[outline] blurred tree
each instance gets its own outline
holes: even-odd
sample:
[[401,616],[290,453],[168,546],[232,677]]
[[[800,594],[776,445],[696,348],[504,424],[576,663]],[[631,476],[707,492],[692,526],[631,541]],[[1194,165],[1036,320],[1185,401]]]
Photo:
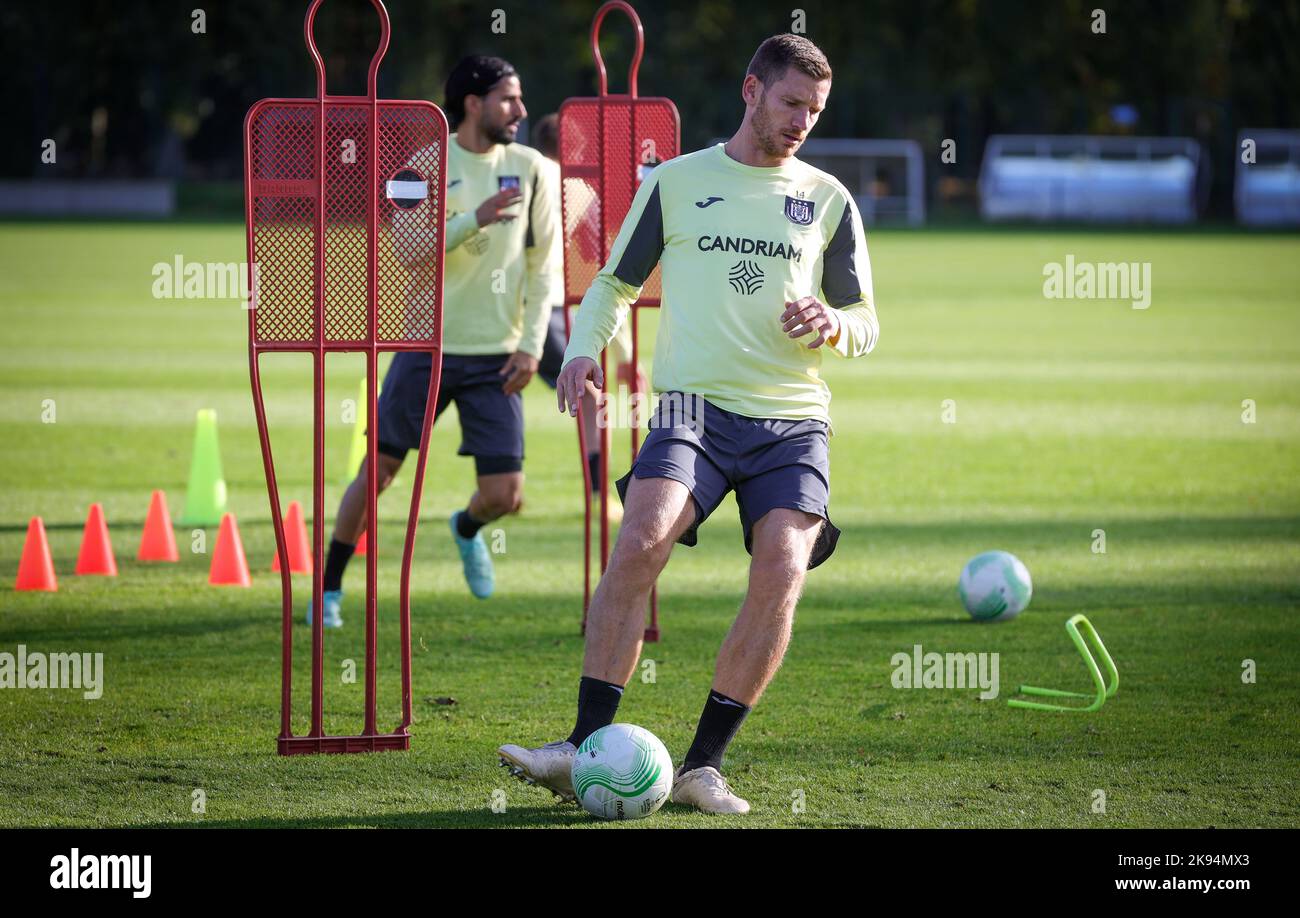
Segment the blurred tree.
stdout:
[[[835,70],[834,93],[817,132],[819,136],[906,137],[921,141],[932,164],[929,178],[976,176],[985,138],[993,132],[1120,132],[1192,136],[1206,146],[1215,165],[1215,204],[1228,208],[1237,129],[1244,127],[1300,127],[1300,0],[1133,0],[1103,6],[1103,0],[810,0],[796,7],[767,0],[638,0],[648,46],[639,81],[642,93],[671,96],[681,109],[686,150],[732,132],[740,116],[739,86],[745,65],[759,41],[804,19],[807,35],[825,48]],[[47,0],[7,4],[0,12],[0,49],[9,68],[4,85],[15,108],[0,156],[0,176],[151,176],[235,179],[241,174],[241,124],[251,102],[266,96],[309,96],[315,92],[314,72],[302,42],[302,0]],[[441,99],[444,75],[460,56],[474,51],[510,58],[522,75],[527,106],[536,115],[556,110],[564,98],[596,88],[587,31],[598,0],[389,0],[393,37],[381,76],[381,96]],[[361,92],[379,30],[368,0],[325,0],[316,25],[332,93]],[[608,18],[603,45],[613,90],[623,90],[632,41],[624,19]],[[939,146],[946,137],[957,141],[957,162],[939,165]],[[41,142],[50,137],[59,144],[56,164],[40,163]],[[1137,113],[1133,124],[1115,122],[1117,105]],[[1106,11],[1105,33],[1094,31],[1096,8]],[[505,12],[504,33],[492,29],[497,8]],[[203,10],[205,31],[195,32],[195,9]]]

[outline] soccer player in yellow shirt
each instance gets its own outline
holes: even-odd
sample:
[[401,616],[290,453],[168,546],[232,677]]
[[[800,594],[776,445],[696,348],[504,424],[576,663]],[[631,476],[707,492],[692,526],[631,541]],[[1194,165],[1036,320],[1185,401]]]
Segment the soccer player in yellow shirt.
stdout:
[[831,555],[840,532],[829,522],[829,391],[818,370],[824,353],[857,358],[875,347],[878,331],[864,231],[855,201],[839,181],[794,157],[826,105],[832,70],[820,49],[803,37],[786,34],[764,40],[750,63],[741,88],[746,114],[731,140],[661,164],[642,182],[606,264],[583,299],[558,382],[559,407],[573,414],[583,392],[603,384],[596,358],[615,333],[656,263],[664,284],[652,378],[660,402],[633,468],[618,484],[626,512],[612,556],[591,602],[576,724],[568,738],[536,748],[502,745],[498,754],[513,774],[572,800],[570,769],[578,744],[612,719],[640,655],[647,596],[676,542],[694,546],[698,527],[734,489],[746,545],[752,556],[747,595],[717,657],[715,676],[692,744],[675,776],[672,800],[712,813],[746,813],[750,804],[735,794],[720,773],[724,751],[782,663],[806,572]]
[[[475,55],[460,60],[447,79],[445,109],[455,128],[448,145],[441,378],[436,417],[455,401],[463,434],[459,455],[474,456],[477,488],[465,508],[451,515],[450,527],[472,595],[485,600],[495,588],[491,556],[479,529],[520,506],[523,489],[524,429],[521,391],[537,372],[550,315],[550,292],[561,269],[562,252],[556,179],[540,152],[514,142],[519,123],[527,116],[519,76],[509,63],[499,58]],[[378,484],[381,491],[391,483],[409,450],[419,448],[432,362],[429,353],[398,352],[389,366],[378,402]],[[323,574],[325,625],[341,626],[342,574],[365,527],[365,463],[342,499]],[[427,233],[401,233],[403,221],[428,221],[428,203],[394,216],[394,251],[411,272],[410,297],[433,296],[425,274],[434,253]]]

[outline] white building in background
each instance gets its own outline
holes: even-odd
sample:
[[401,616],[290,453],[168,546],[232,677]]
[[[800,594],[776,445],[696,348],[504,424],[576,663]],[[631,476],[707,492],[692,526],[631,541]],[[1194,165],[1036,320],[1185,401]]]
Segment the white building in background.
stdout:
[[979,180],[981,215],[987,220],[1194,223],[1208,187],[1208,172],[1202,169],[1203,158],[1199,145],[1191,139],[1076,135],[992,135],[987,142]]

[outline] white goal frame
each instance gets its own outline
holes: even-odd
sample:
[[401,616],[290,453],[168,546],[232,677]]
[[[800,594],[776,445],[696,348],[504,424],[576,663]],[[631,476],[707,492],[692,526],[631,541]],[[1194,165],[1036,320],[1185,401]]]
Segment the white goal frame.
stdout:
[[[797,154],[797,159],[831,174],[843,183],[855,200],[866,226],[900,222],[914,227],[926,223],[926,195],[924,161],[920,144],[915,141],[901,139],[813,138],[805,141]],[[874,194],[877,165],[883,160],[902,160],[906,186],[903,193],[879,197]],[[724,142],[728,138],[714,138],[713,144]],[[857,160],[849,164],[844,160]]]

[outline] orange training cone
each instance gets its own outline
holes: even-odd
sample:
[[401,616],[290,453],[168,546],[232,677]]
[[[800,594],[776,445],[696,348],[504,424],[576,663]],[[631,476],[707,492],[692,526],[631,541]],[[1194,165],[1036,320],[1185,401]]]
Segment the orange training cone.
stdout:
[[38,516],[30,520],[28,530],[21,557],[15,588],[19,591],[57,591],[57,581],[42,518]]
[[[313,561],[301,505],[298,501],[291,501],[284,519],[284,526],[290,572],[297,574],[311,574],[313,570]],[[278,550],[273,556],[272,571],[277,572],[281,569]]]
[[209,585],[229,585],[247,587],[251,586],[251,580],[244,552],[233,514],[226,512],[222,518],[210,570]]
[[101,504],[95,503],[90,506],[83,533],[75,574],[80,575],[94,575],[117,576],[118,572],[115,557],[112,549],[107,526]]
[[356,556],[364,557],[367,553],[367,533],[364,529],[356,544],[354,554]]
[[175,562],[179,560],[173,530],[164,492],[156,489],[152,495],[137,557],[138,561],[164,561]]

